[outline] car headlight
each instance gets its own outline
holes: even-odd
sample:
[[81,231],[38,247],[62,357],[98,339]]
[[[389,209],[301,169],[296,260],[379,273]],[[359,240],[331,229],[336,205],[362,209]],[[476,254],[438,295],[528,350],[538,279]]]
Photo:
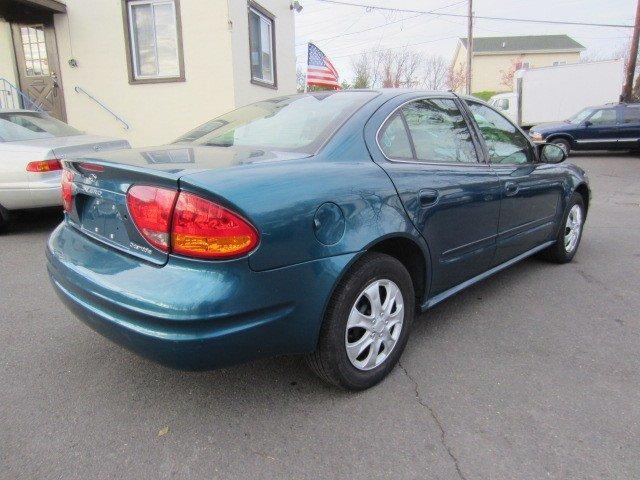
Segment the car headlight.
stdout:
[[530,131],[529,134],[532,140],[535,141],[543,141],[543,138],[541,133]]

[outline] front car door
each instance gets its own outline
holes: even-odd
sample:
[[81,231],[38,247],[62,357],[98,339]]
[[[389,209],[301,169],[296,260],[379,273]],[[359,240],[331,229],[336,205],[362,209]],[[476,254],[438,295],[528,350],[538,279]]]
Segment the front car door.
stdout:
[[487,164],[481,162],[477,150],[479,146],[468,125],[460,105],[455,98],[417,98],[407,101],[405,96],[390,101],[371,118],[366,131],[369,143],[374,142],[377,148],[370,148],[373,158],[388,174],[395,185],[404,207],[411,220],[428,244],[431,262],[430,296],[434,296],[489,269],[494,256],[499,210],[500,187],[497,176]]
[[616,108],[612,106],[594,109],[593,113],[582,123],[581,128],[577,129],[574,134],[576,145],[578,149],[591,150],[609,150],[616,149],[618,145],[619,127],[619,120]]
[[[62,92],[59,75],[58,53],[52,19],[46,19],[39,23],[12,23],[12,34],[21,90],[25,92],[34,103],[50,115],[65,122],[66,117]],[[31,108],[26,104],[24,108]]]
[[494,265],[499,265],[548,241],[555,235],[557,219],[563,187],[562,177],[558,173],[556,165],[538,163],[535,148],[520,129],[502,115],[482,103],[466,100],[467,105],[483,138],[490,165],[499,178],[501,186],[501,203],[498,229],[497,248]]

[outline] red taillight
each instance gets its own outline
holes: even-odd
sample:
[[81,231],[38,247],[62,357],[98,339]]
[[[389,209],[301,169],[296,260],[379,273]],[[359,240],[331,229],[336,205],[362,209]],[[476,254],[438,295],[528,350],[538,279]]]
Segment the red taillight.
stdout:
[[62,165],[58,159],[50,159],[46,160],[34,161],[27,164],[26,171],[31,172],[42,173],[51,171],[62,170]]
[[74,173],[69,170],[63,170],[61,183],[61,187],[63,208],[64,212],[69,212],[72,210],[73,202],[73,189],[72,184],[74,177]]
[[127,203],[131,217],[143,237],[151,244],[157,248],[165,252],[169,252],[169,244],[170,238],[169,231],[172,211],[177,193],[176,191],[158,187],[139,185],[135,185],[128,190],[127,197]]
[[241,255],[249,252],[258,244],[259,236],[254,227],[245,220],[228,209],[210,201],[189,193],[151,186],[135,185],[128,190],[127,201],[130,214],[139,231],[148,242],[160,250],[203,259],[222,259]]
[[257,245],[259,238],[258,234],[254,227],[235,213],[217,204],[186,192],[180,192],[174,210],[171,230],[172,246],[172,251],[184,255],[206,259],[219,258],[226,258],[241,255],[249,252]]

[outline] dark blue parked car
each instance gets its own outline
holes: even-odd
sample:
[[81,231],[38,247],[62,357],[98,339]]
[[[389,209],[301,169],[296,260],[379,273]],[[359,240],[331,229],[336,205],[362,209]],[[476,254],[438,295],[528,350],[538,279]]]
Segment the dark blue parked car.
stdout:
[[49,274],[59,295],[79,318],[106,337],[149,358],[177,368],[204,369],[277,354],[306,354],[310,366],[325,380],[349,389],[364,389],[380,381],[395,365],[405,346],[415,315],[465,288],[539,251],[558,263],[571,261],[578,247],[590,197],[586,176],[580,168],[561,163],[566,155],[555,145],[534,146],[522,131],[483,102],[446,93],[389,90],[312,93],[272,99],[246,106],[202,125],[170,145],[159,148],[113,152],[64,162],[63,189],[65,220],[50,236],[47,249]]
[[529,134],[534,142],[547,142],[557,144],[568,154],[572,150],[621,150],[640,151],[640,104],[626,104],[610,104],[597,107],[585,108],[566,121],[562,122],[538,124],[530,129]]

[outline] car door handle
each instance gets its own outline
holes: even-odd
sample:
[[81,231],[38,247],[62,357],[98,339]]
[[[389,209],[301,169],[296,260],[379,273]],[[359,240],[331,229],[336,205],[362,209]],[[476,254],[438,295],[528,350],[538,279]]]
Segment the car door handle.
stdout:
[[505,195],[508,196],[512,196],[517,194],[519,190],[519,187],[517,183],[513,182],[506,182],[505,185]]
[[439,195],[439,191],[432,189],[423,189],[419,191],[418,196],[419,202],[422,207],[430,206],[436,203],[438,199]]

